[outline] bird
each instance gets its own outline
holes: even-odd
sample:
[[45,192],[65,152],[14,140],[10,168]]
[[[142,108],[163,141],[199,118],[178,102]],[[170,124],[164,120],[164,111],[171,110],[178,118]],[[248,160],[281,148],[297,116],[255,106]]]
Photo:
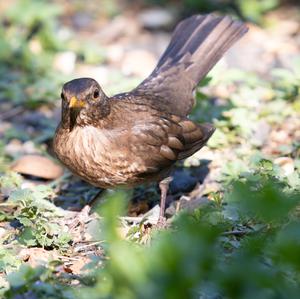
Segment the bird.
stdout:
[[195,103],[194,92],[198,84],[221,58],[225,52],[249,30],[245,24],[228,16],[218,16],[214,14],[206,15],[194,15],[181,21],[176,27],[173,33],[169,44],[159,60],[153,72],[133,90],[108,97],[104,92],[97,81],[91,78],[79,78],[71,80],[63,85],[61,94],[62,106],[61,120],[56,130],[53,142],[53,149],[59,160],[75,174],[92,185],[106,189],[120,186],[133,187],[142,184],[153,182],[158,182],[161,193],[159,218],[158,223],[162,223],[166,220],[164,216],[168,187],[171,180],[170,175],[176,161],[185,159],[201,149],[212,135],[215,129],[213,125],[208,123],[201,124],[190,120],[189,115]]

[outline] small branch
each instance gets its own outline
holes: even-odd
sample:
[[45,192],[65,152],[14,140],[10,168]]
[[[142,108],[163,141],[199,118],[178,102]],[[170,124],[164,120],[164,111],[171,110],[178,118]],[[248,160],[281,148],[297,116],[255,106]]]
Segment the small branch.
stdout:
[[81,246],[79,246],[73,250],[76,252],[78,252],[90,247],[94,246],[99,245],[105,242],[106,241],[97,241],[95,242],[91,242],[90,244],[86,244]]

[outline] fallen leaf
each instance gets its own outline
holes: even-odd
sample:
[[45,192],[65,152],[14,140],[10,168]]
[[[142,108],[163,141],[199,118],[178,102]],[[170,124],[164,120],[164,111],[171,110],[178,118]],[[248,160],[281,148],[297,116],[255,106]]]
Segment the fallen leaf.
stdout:
[[56,179],[62,175],[63,171],[62,167],[57,164],[48,158],[38,155],[27,155],[21,157],[12,164],[11,169],[12,170],[21,174],[29,175],[49,180]]

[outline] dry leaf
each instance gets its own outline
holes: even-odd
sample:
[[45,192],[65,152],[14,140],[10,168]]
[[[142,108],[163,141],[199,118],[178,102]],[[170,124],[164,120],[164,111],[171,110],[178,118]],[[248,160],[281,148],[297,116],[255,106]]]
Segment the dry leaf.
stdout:
[[21,174],[29,175],[49,180],[56,179],[62,175],[63,171],[62,167],[57,164],[48,158],[38,155],[27,155],[22,157],[15,161],[11,167],[12,170]]

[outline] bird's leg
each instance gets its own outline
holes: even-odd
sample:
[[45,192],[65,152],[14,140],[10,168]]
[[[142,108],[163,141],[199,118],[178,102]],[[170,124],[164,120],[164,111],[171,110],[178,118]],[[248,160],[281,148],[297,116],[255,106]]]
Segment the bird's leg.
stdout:
[[88,205],[90,208],[90,209],[95,205],[98,200],[98,198],[100,195],[101,194],[104,192],[104,189],[99,189],[97,193],[89,200]]
[[168,177],[159,182],[159,187],[161,192],[160,207],[160,211],[158,223],[159,226],[164,226],[164,225],[166,221],[164,214],[165,214],[165,209],[167,193],[169,188],[169,185],[172,180],[172,177]]

